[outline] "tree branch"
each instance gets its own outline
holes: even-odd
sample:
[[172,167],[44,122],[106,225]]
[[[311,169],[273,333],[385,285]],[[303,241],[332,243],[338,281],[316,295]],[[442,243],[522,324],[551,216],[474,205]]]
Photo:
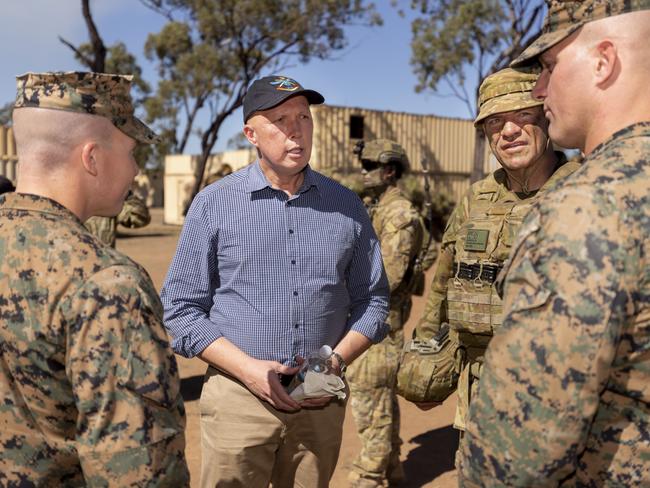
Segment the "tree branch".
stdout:
[[91,70],[92,60],[84,54],[76,47],[71,43],[60,36],[58,36],[59,41],[72,50],[78,58],[80,58],[82,64],[86,65]]
[[99,72],[105,72],[105,63],[107,51],[103,41],[100,36],[96,26],[94,22],[90,11],[89,0],[81,0],[83,16],[88,30],[90,41],[93,51],[94,59],[90,67],[92,71]]

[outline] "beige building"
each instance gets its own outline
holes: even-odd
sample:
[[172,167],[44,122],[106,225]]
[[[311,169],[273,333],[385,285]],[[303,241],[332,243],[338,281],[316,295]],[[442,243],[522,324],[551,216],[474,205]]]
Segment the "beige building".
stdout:
[[13,133],[12,129],[10,127],[0,126],[0,175],[4,176],[16,183],[16,170],[18,161]]
[[[435,191],[444,191],[455,199],[459,198],[468,187],[473,161],[475,130],[470,120],[404,113],[327,105],[312,106],[314,121],[314,135],[311,162],[312,168],[345,174],[360,171],[353,149],[357,141],[379,138],[393,139],[402,145],[409,155],[413,172],[422,174],[421,160],[426,157]],[[165,222],[179,224],[183,222],[182,211],[188,200],[196,176],[197,156],[175,155],[166,157],[164,190],[165,198]],[[253,149],[217,153],[209,160],[205,173],[206,177],[219,169],[222,164],[228,164],[235,170],[247,165],[257,157]],[[496,169],[497,164],[486,146],[484,158],[484,169],[486,173]]]

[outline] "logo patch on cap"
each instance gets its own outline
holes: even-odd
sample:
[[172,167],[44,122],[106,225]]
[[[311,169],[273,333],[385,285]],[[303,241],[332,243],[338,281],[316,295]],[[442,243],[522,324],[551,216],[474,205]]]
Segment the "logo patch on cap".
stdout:
[[300,85],[294,80],[290,78],[284,77],[278,77],[269,83],[274,86],[275,86],[276,90],[287,91],[291,92],[296,90],[300,88]]

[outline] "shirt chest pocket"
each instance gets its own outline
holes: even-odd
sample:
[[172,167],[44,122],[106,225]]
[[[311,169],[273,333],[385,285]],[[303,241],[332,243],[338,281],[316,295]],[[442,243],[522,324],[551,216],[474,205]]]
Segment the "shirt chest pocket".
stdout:
[[346,222],[339,223],[329,222],[305,236],[306,242],[301,246],[300,253],[303,256],[305,253],[312,254],[313,264],[320,274],[341,276],[348,266],[353,257],[356,240],[354,226]]

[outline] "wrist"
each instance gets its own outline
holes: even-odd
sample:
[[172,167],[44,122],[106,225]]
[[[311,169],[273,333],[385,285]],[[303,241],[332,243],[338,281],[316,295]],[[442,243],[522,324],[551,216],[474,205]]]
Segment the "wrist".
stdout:
[[336,366],[339,371],[339,375],[342,379],[343,378],[345,377],[345,373],[347,369],[347,364],[343,357],[337,352],[333,350],[332,356],[336,362]]

